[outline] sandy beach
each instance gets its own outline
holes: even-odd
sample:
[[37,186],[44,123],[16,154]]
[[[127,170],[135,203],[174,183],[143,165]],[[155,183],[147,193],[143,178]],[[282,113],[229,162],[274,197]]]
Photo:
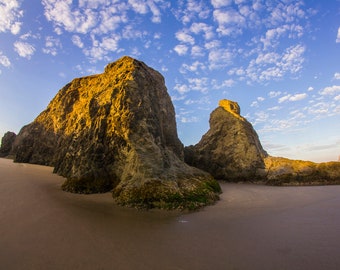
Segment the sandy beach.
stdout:
[[0,159],[0,269],[149,269],[189,270],[210,269],[262,269],[309,269],[340,269],[340,210],[340,186],[294,187],[274,187],[244,184],[221,184],[223,191],[221,199],[217,204],[192,213],[154,210],[150,211],[141,211],[115,206],[110,194],[80,195],[62,192],[60,186],[64,179],[52,173],[52,168],[34,165],[13,163],[11,159]]

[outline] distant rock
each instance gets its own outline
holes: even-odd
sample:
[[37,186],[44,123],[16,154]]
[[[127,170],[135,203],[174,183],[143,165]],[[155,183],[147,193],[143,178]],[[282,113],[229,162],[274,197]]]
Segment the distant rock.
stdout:
[[267,184],[272,185],[317,185],[336,184],[340,184],[340,162],[332,162],[316,163],[309,161],[297,160],[293,160],[285,158],[268,156],[265,159]]
[[210,129],[202,138],[198,144],[191,146],[185,148],[185,160],[188,164],[209,172],[217,179],[228,181],[253,181],[265,178],[265,168],[264,159],[267,155],[260,142],[257,134],[250,123],[246,119],[240,115],[240,108],[237,103],[229,100],[220,100],[218,108],[213,111],[210,116]]
[[67,178],[62,188],[67,191],[82,193],[103,192],[113,189],[113,197],[118,204],[142,207],[177,208],[195,208],[215,202],[220,191],[218,183],[207,173],[184,164],[184,148],[177,135],[174,107],[169,96],[161,74],[141,62],[129,57],[124,57],[108,65],[103,74],[96,75],[75,79],[60,90],[47,107],[33,122],[22,129],[15,140],[14,147],[17,161],[42,164],[54,166],[54,172]]
[[10,155],[12,148],[14,142],[16,137],[16,134],[13,132],[8,131],[8,132],[5,133],[1,141],[0,153],[0,157],[6,157]]
[[39,116],[34,122],[30,124],[25,126],[21,129],[14,142],[12,147],[12,151],[15,155],[14,162],[38,164],[50,166],[54,166],[55,158],[54,160],[54,155],[56,151],[58,135],[53,130],[49,129],[46,125],[39,121]]

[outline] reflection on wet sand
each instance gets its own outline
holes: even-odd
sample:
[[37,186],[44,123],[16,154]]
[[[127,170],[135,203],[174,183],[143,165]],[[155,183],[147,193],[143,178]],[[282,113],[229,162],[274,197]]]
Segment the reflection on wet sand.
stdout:
[[224,192],[216,205],[205,208],[199,212],[187,213],[154,210],[150,211],[141,211],[114,206],[110,193],[91,195],[79,195],[67,193],[60,190],[60,186],[64,179],[52,173],[52,169],[48,167],[14,163],[10,160],[0,159],[0,269],[196,269],[340,269],[340,259],[338,252],[340,245],[340,212],[337,208],[340,204],[340,186],[298,187],[275,187],[241,184],[221,184]]

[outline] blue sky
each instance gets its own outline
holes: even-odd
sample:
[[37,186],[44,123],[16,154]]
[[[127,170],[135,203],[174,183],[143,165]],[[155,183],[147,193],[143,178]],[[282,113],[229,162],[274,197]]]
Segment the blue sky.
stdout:
[[317,161],[337,160],[340,152],[340,2],[336,0],[323,1],[259,0],[182,0],[174,1],[152,0],[0,0],[0,137],[8,130],[18,133],[22,126],[31,122],[46,107],[57,91],[74,78],[96,73],[102,73],[106,65],[124,55],[128,55],[143,61],[163,74],[169,92],[175,105],[179,137],[185,145],[197,143],[209,127],[209,115],[216,107],[220,99],[232,99],[241,105],[241,114],[251,122],[259,135],[262,144],[270,155]]

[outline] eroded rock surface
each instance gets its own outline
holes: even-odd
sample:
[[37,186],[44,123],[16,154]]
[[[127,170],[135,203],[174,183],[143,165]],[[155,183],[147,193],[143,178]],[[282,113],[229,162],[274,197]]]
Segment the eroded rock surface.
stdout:
[[267,179],[266,183],[270,185],[315,185],[336,184],[340,184],[340,162],[330,162],[316,163],[309,161],[297,160],[293,160],[281,157],[275,157],[269,156],[265,158],[266,171],[266,175]]
[[96,75],[75,79],[60,90],[47,107],[32,123],[21,130],[15,141],[16,161],[52,165],[55,172],[67,178],[63,186],[64,190],[83,193],[102,192],[113,189],[113,197],[119,204],[146,207],[175,208],[194,208],[212,203],[218,199],[219,185],[209,174],[184,163],[184,148],[177,135],[174,107],[168,94],[161,74],[141,62],[129,57],[125,57],[108,65],[103,74]]
[[237,103],[229,100],[220,100],[218,108],[213,111],[210,116],[210,128],[207,133],[203,136],[199,143],[194,146],[185,147],[185,159],[187,163],[210,173],[217,179],[229,181],[253,181],[265,178],[265,169],[264,158],[268,155],[263,149],[257,134],[250,123],[246,119],[240,115],[240,108]]
[[16,137],[16,134],[13,132],[7,131],[2,138],[1,142],[0,151],[0,157],[5,157],[10,155],[12,148],[14,142]]

